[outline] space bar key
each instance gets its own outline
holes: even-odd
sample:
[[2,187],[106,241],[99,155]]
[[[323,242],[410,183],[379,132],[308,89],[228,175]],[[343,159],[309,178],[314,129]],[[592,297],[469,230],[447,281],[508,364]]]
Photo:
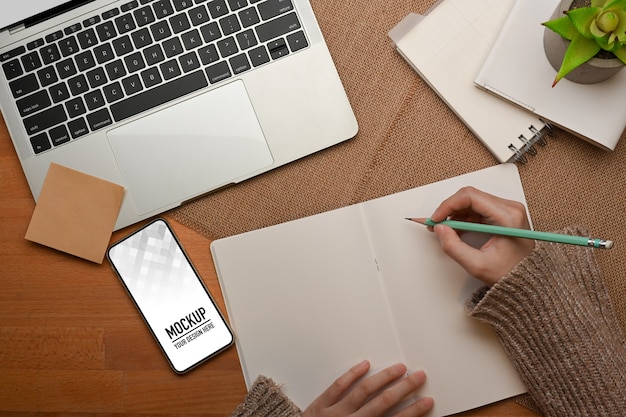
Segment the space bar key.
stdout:
[[187,94],[208,86],[209,85],[204,74],[201,70],[168,82],[162,85],[134,96],[122,101],[117,102],[111,105],[110,109],[115,121],[120,121],[183,96]]

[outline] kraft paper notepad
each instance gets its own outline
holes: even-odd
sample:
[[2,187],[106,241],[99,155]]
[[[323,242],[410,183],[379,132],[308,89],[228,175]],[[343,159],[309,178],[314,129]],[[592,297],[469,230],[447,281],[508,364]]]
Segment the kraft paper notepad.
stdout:
[[398,51],[405,59],[490,151],[499,162],[525,161],[527,153],[536,154],[535,143],[544,144],[544,136],[547,131],[546,124],[536,116],[514,105],[482,91],[474,85],[474,80],[497,37],[515,0],[441,0],[425,15],[411,13],[388,33]]
[[98,263],[102,263],[120,208],[124,192],[124,187],[57,164],[51,163],[25,237],[28,240]]
[[421,226],[404,218],[429,216],[439,203],[463,186],[470,185],[505,198],[526,202],[519,175],[515,164],[500,164],[486,169],[377,199],[294,221],[214,241],[211,247],[247,386],[251,385],[259,374],[273,378],[300,407],[305,407],[347,369],[364,359],[370,360],[375,371],[397,362],[405,363],[411,371],[424,368],[429,379],[421,394],[436,398],[432,416],[449,415],[523,393],[524,387],[491,329],[466,315],[464,302],[481,284],[442,252],[436,236]]
[[556,72],[547,59],[543,47],[544,28],[541,23],[549,20],[560,0],[517,0],[475,80],[477,85],[509,103],[513,103],[595,145],[606,150],[614,150],[626,126],[626,71],[622,71],[608,80],[595,84],[578,84],[563,78],[553,89],[552,85]]

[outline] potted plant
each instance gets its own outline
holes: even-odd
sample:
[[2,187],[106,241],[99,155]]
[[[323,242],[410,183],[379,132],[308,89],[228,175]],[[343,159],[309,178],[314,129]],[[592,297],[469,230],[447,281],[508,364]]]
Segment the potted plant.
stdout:
[[546,28],[544,36],[544,46],[548,59],[557,72],[554,82],[553,87],[563,78],[580,83],[593,83],[602,81],[609,78],[623,68],[626,63],[626,0],[562,0],[549,21],[542,23]]

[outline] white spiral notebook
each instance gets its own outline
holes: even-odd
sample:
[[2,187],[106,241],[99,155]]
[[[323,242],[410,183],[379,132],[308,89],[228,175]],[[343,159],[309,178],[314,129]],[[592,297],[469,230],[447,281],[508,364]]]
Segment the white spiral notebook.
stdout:
[[426,15],[410,14],[388,33],[398,51],[415,70],[490,151],[499,162],[526,161],[526,154],[536,154],[535,144],[545,145],[545,135],[550,127],[533,114],[476,88],[474,81],[515,0],[440,0]]

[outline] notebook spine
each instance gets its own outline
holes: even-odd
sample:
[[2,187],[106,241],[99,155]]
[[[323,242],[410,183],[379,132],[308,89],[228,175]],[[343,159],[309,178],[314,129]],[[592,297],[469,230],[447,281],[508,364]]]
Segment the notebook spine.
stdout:
[[513,143],[509,144],[508,148],[514,153],[509,162],[517,162],[524,164],[528,162],[527,154],[534,156],[537,154],[537,150],[536,145],[543,147],[547,144],[546,136],[552,136],[552,125],[549,123],[544,123],[544,127],[540,130],[533,125],[528,126],[529,133],[528,137],[522,133],[518,138],[519,142],[517,144]]

